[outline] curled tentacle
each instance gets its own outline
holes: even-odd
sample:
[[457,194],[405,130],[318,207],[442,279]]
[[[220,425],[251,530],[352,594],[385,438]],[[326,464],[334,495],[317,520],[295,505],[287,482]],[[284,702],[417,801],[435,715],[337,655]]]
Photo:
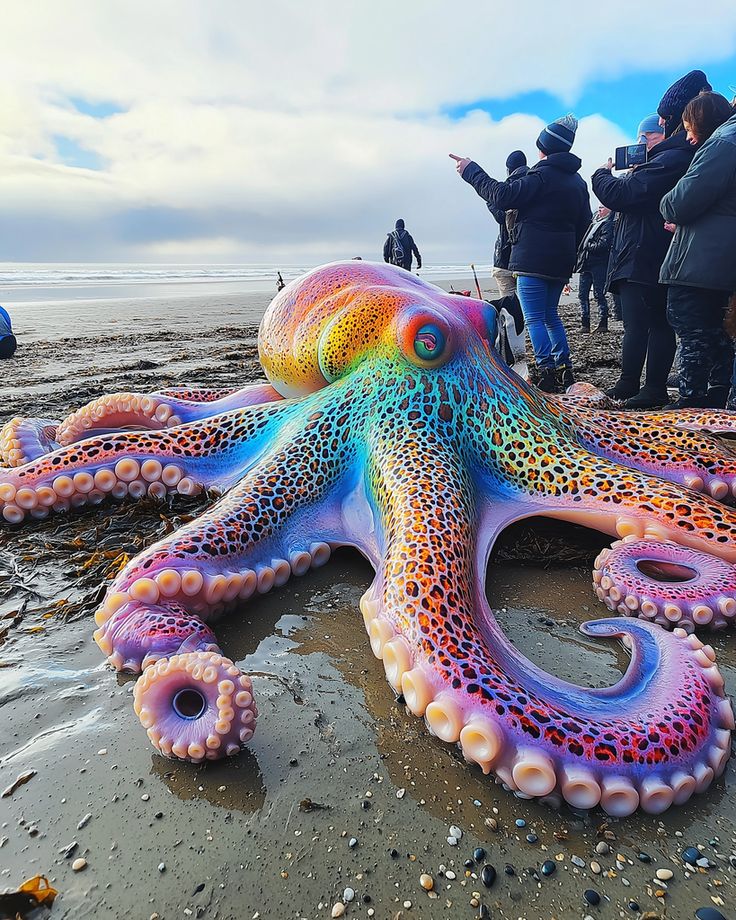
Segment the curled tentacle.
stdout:
[[[402,456],[416,454],[426,458],[421,468],[406,469],[390,446],[374,474],[374,496],[386,522],[386,547],[378,578],[360,604],[375,656],[382,659],[390,685],[402,691],[410,710],[426,719],[430,731],[446,742],[459,742],[467,759],[527,796],[542,797],[557,793],[579,808],[599,804],[611,814],[625,815],[640,807],[656,813],[704,788],[723,769],[730,750],[731,708],[723,693],[723,681],[708,650],[694,649],[681,630],[675,636],[649,624],[632,621],[604,621],[584,627],[589,635],[626,635],[633,644],[633,660],[619,684],[605,690],[588,690],[557,679],[522,657],[501,632],[484,598],[485,562],[493,535],[486,535],[482,547],[474,545],[473,487],[457,462],[420,437],[400,445]],[[423,503],[426,494],[441,498],[429,512]]]
[[736,567],[717,557],[669,542],[662,543],[630,536],[602,551],[595,562],[593,577],[596,594],[609,608],[628,616],[641,616],[668,629],[679,626],[689,633],[698,628],[720,629],[736,624]]
[[185,423],[191,423],[230,411],[280,400],[280,396],[268,383],[257,383],[234,390],[219,391],[185,388],[170,388],[153,394],[119,393],[104,396],[92,401],[70,415],[59,424],[57,438],[60,445],[67,446],[97,433],[131,429],[163,430]]
[[33,419],[17,417],[7,422],[0,430],[0,466],[19,467],[57,449],[59,445],[56,439],[59,421],[42,418]]

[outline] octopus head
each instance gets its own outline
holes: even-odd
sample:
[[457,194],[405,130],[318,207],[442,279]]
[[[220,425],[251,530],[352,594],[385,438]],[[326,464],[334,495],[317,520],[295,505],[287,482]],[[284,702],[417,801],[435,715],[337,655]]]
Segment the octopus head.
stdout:
[[285,397],[299,396],[317,390],[348,374],[370,355],[400,356],[411,364],[426,369],[440,368],[465,347],[469,337],[494,341],[496,328],[494,309],[484,302],[455,295],[444,295],[409,272],[393,266],[351,261],[332,264],[293,282],[273,301],[263,320],[259,336],[259,350],[262,364],[272,385]]

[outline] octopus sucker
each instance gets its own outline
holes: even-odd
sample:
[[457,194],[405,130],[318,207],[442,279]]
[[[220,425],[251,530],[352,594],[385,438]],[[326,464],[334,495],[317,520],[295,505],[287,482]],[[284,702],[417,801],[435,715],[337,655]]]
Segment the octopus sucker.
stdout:
[[[377,576],[359,604],[370,646],[390,685],[441,742],[459,745],[466,760],[521,797],[626,815],[638,808],[657,814],[703,790],[724,770],[735,720],[713,650],[694,635],[695,630],[729,627],[736,619],[736,453],[709,432],[734,431],[731,413],[635,414],[616,412],[589,387],[558,400],[541,393],[506,369],[491,345],[495,325],[488,304],[443,292],[396,267],[351,261],[322,267],[293,282],[273,300],[260,327],[259,354],[268,382],[226,392],[195,388],[104,396],[61,421],[13,419],[0,434],[0,515],[7,524],[107,501],[220,492],[210,508],[129,561],[110,584],[96,616],[95,640],[113,667],[139,673],[133,707],[160,754],[196,762],[234,755],[253,738],[258,716],[251,681],[219,648],[212,624],[216,618],[328,562],[334,547],[354,546],[371,562]],[[485,598],[485,578],[494,541],[509,524],[534,515],[569,521],[604,532],[614,541],[594,562],[593,591],[615,616],[583,624],[586,636],[621,640],[632,656],[626,672],[614,686],[592,690],[566,683],[531,663],[507,640]]]

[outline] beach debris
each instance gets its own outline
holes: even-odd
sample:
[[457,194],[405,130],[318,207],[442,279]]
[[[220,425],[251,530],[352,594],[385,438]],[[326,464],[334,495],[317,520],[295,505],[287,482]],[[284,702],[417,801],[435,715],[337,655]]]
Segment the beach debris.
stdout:
[[319,803],[313,801],[308,797],[300,800],[299,807],[300,811],[307,812],[318,810],[326,810],[331,808],[331,805]]
[[358,839],[355,837],[351,837],[349,840],[348,845],[350,849],[354,849],[358,844]]
[[23,920],[41,905],[50,908],[58,892],[50,884],[45,876],[37,875],[23,882],[16,891],[6,892],[0,895],[0,915],[10,917],[14,920]]
[[336,902],[333,906],[331,912],[331,916],[334,920],[343,916],[345,912],[345,904],[341,902]]
[[66,859],[70,858],[71,856],[78,847],[78,842],[74,840],[58,849],[58,852]]
[[86,858],[80,857],[73,861],[72,866],[72,870],[75,872],[79,872],[85,869],[88,864]]
[[610,853],[610,848],[609,844],[604,841],[600,841],[597,845],[596,843],[595,852],[599,855],[606,855]]
[[449,832],[450,836],[455,837],[458,841],[462,838],[463,834],[462,830],[456,825],[450,825]]
[[665,868],[661,868],[656,870],[655,874],[656,878],[660,881],[668,881],[673,878],[674,874],[672,870]]
[[36,770],[31,769],[20,773],[13,782],[0,793],[0,798],[10,797],[15,791],[26,783],[37,774]]
[[346,903],[353,901],[355,897],[355,893],[354,889],[350,887],[345,887],[343,894],[343,901]]
[[576,855],[572,855],[571,862],[576,866],[580,868],[585,868],[585,861],[580,857]]
[[92,817],[92,813],[87,813],[79,822],[76,829],[81,829],[85,827]]

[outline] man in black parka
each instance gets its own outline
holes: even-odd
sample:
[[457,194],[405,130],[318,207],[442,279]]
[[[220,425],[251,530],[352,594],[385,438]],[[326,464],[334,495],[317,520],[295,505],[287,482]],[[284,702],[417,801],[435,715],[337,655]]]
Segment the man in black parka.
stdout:
[[407,270],[411,270],[412,264],[412,255],[416,258],[418,270],[422,268],[422,259],[412,235],[405,228],[404,219],[397,219],[395,223],[395,229],[387,235],[383,250],[384,262],[400,266]]
[[[622,353],[622,367],[619,379],[608,395],[625,402],[627,408],[652,408],[665,405],[669,402],[666,385],[675,355],[676,339],[666,317],[667,287],[659,283],[659,272],[671,241],[671,234],[665,229],[660,209],[661,200],[686,172],[696,150],[688,141],[681,124],[682,113],[689,100],[709,85],[702,71],[693,71],[674,84],[665,94],[657,110],[665,127],[665,140],[649,145],[647,162],[620,176],[612,176],[612,161],[594,173],[592,179],[593,192],[602,204],[619,214],[615,227],[607,281],[607,289],[620,293],[625,331]],[[645,385],[641,388],[641,374],[646,359]]]

